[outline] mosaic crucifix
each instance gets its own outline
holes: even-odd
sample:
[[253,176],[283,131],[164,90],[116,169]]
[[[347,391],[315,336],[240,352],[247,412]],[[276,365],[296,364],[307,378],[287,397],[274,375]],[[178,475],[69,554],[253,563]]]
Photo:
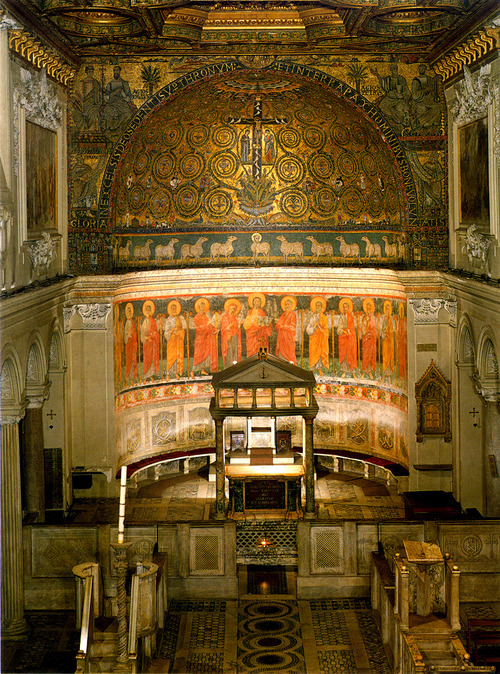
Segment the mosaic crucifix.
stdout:
[[[263,133],[262,124],[276,124],[280,125],[289,123],[287,117],[277,118],[267,118],[263,117],[263,108],[261,96],[257,96],[254,102],[252,118],[240,118],[228,117],[227,122],[234,124],[252,124],[252,131],[250,136],[250,129],[246,129],[240,138],[240,153],[243,164],[252,164],[252,175],[254,179],[260,179],[262,174],[263,154],[262,147]],[[265,143],[274,143],[274,139],[270,131],[266,130],[266,134]],[[273,144],[271,151],[274,159],[275,148]]]

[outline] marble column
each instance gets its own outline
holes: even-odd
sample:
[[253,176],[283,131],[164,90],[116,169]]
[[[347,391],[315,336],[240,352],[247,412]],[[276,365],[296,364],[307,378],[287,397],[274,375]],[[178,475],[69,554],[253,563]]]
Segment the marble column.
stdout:
[[43,416],[41,403],[34,406],[29,406],[26,412],[24,420],[24,432],[22,452],[23,486],[25,501],[25,510],[30,513],[36,513],[36,522],[45,522],[45,495],[44,472]]
[[485,469],[486,517],[500,517],[500,446],[499,442],[500,434],[500,404],[495,398],[493,401],[485,400],[484,407],[484,420],[485,426],[484,447],[486,464]]
[[305,419],[305,434],[304,457],[305,479],[305,485],[306,505],[304,517],[310,519],[315,517],[315,495],[314,472],[313,449],[313,419]]
[[225,519],[225,467],[224,456],[223,429],[224,419],[215,419],[216,451],[216,491],[215,514],[215,519],[220,520]]
[[28,627],[24,614],[24,587],[21,490],[19,435],[19,418],[12,419],[2,419],[1,430],[1,525],[2,529],[1,544],[2,563],[1,574],[2,586],[1,590],[2,606],[2,638],[24,640]]

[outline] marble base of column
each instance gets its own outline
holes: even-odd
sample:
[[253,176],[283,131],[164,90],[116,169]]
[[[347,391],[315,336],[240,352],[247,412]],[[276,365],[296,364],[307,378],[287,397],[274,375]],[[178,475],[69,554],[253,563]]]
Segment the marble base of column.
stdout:
[[14,621],[5,626],[3,624],[1,629],[2,631],[2,640],[21,641],[28,641],[28,636],[29,626],[25,618],[21,618]]

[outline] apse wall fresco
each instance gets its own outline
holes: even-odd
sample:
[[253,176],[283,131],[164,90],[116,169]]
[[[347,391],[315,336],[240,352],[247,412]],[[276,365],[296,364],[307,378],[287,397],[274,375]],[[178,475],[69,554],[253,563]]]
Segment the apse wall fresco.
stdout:
[[265,69],[248,69],[241,61],[207,61],[207,66],[177,77],[167,61],[156,62],[154,82],[145,83],[137,63],[86,65],[73,85],[71,137],[72,202],[69,244],[73,271],[103,271],[185,265],[268,264],[348,264],[363,265],[404,263],[419,267],[446,260],[442,234],[446,231],[443,98],[439,80],[422,64],[389,63],[383,55],[359,65],[325,60],[323,72],[298,62],[277,60]]
[[[114,307],[115,371],[118,450],[122,460],[130,463],[154,456],[214,446],[213,424],[207,407],[213,392],[210,382],[212,373],[255,354],[261,346],[285,359],[314,372],[317,380],[316,394],[320,409],[315,425],[316,447],[377,457],[407,467],[407,344],[406,303],[401,296],[254,293],[158,296],[117,302]],[[291,430],[293,441],[302,446],[300,419],[279,420],[280,427]],[[239,430],[240,421],[232,419],[227,430]]]

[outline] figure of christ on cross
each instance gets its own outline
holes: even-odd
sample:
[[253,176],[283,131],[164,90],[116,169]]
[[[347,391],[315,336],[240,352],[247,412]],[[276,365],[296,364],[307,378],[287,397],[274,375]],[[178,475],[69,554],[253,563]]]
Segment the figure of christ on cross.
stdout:
[[[252,118],[240,118],[228,117],[227,123],[234,124],[252,124],[252,135],[251,140],[249,130],[245,130],[240,140],[240,153],[243,164],[252,162],[252,175],[254,179],[260,179],[262,175],[263,152],[262,145],[263,135],[262,124],[276,124],[280,125],[288,123],[288,119],[284,117],[280,118],[264,118],[262,100],[258,94],[254,102]],[[268,151],[268,155],[274,155],[274,146]],[[269,142],[274,140],[271,133],[268,130]],[[251,145],[251,157],[250,154],[250,143]]]

